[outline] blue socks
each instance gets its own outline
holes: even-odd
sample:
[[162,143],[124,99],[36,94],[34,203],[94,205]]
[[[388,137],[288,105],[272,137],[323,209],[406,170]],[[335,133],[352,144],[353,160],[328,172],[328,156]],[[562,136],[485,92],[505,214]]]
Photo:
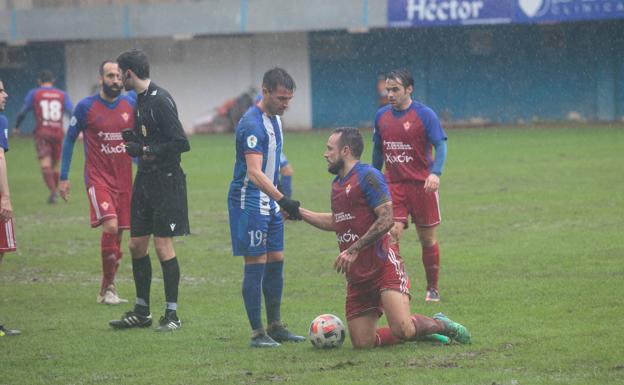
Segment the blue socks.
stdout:
[[265,271],[265,264],[246,264],[244,267],[244,274],[242,286],[242,293],[245,307],[252,330],[262,329],[261,309],[262,282]]
[[264,294],[268,325],[276,321],[280,321],[280,311],[283,287],[284,282],[283,271],[284,261],[280,261],[276,262],[267,263],[265,268],[262,289]]

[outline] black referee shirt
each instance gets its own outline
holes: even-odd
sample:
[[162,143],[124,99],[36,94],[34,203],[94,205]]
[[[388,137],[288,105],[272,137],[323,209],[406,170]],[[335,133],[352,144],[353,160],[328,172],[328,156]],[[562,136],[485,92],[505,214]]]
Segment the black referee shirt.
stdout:
[[150,147],[154,157],[139,157],[139,171],[152,171],[157,169],[163,171],[172,170],[178,167],[181,159],[180,154],[191,149],[188,140],[178,117],[177,106],[168,91],[158,86],[152,80],[147,90],[137,95],[137,108],[135,114],[135,130],[144,145]]

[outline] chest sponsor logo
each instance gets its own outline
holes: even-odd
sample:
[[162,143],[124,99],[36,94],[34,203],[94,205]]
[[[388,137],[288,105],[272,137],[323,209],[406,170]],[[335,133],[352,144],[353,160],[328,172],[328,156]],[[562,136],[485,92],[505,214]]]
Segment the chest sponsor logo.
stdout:
[[336,223],[340,223],[341,222],[355,219],[355,216],[350,213],[339,212],[334,214],[334,219]]
[[99,131],[97,135],[102,141],[118,141],[123,139],[121,133],[119,132],[107,132]]
[[126,112],[125,112],[121,114],[121,116],[125,123],[127,123],[129,118],[129,114]]
[[351,243],[356,241],[361,237],[358,235],[353,233],[351,228],[346,233],[338,234],[337,235],[337,239],[339,244],[347,243]]
[[398,164],[396,163],[403,164],[408,163],[414,160],[414,158],[410,155],[405,152],[400,153],[402,154],[385,154],[387,164]]
[[251,135],[247,137],[247,146],[250,148],[254,148],[257,146],[258,140],[256,136],[255,135]]
[[126,152],[126,147],[122,144],[116,145],[118,146],[113,146],[107,143],[101,143],[101,147],[100,151],[105,154],[108,155],[122,154]]
[[384,141],[384,145],[386,150],[412,150],[412,148],[410,144],[401,142],[389,141]]

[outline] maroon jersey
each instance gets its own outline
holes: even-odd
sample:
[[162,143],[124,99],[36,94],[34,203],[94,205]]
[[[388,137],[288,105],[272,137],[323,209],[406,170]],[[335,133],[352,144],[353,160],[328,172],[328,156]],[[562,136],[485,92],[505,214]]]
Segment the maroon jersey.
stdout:
[[21,114],[24,114],[30,110],[34,110],[35,124],[34,135],[42,137],[63,138],[63,114],[72,112],[72,104],[67,94],[63,91],[59,89],[51,87],[39,87],[30,91],[26,96]]
[[395,111],[390,104],[382,108],[377,112],[373,137],[375,148],[383,148],[383,160],[386,166],[385,176],[390,184],[403,181],[425,181],[429,174],[433,161],[432,153],[433,147],[432,143],[436,143],[447,138],[435,113],[428,107],[423,104],[414,101],[405,111]]
[[[336,177],[332,185],[332,213],[334,217],[337,238],[340,251],[344,251],[364,235],[376,220],[375,208],[391,200],[387,185],[382,174],[376,169],[369,165],[358,162],[343,179]],[[361,251],[347,273],[347,280],[353,284],[377,278],[383,271],[383,267],[388,257],[388,244],[389,236],[387,234],[372,245]]]
[[79,102],[72,117],[63,150],[63,159],[61,171],[61,180],[67,180],[73,144],[81,131],[84,136],[85,158],[85,183],[88,188],[92,186],[104,186],[111,190],[120,192],[131,191],[132,187],[132,160],[126,153],[121,133],[125,129],[130,129],[134,127],[134,116],[135,100],[126,96],[120,96],[114,103],[108,103],[97,94],[86,98]]

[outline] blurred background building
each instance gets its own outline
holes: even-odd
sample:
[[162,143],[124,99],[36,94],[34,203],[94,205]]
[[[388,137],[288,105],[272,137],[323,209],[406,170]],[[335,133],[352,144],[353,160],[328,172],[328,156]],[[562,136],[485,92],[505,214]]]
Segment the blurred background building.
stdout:
[[276,65],[286,68],[297,81],[297,92],[285,120],[288,129],[324,128],[344,125],[371,126],[377,107],[377,76],[396,67],[407,67],[415,76],[415,97],[433,107],[448,124],[523,123],[541,121],[621,121],[624,115],[624,0],[195,0],[0,0],[0,78],[4,78],[11,97],[6,112],[12,124],[26,91],[34,86],[39,72],[47,67],[57,74],[57,83],[77,101],[93,92],[99,63],[131,47],[143,48],[149,55],[155,81],[171,91],[178,103],[181,119],[187,130],[224,103],[254,87],[259,88],[263,72]]

